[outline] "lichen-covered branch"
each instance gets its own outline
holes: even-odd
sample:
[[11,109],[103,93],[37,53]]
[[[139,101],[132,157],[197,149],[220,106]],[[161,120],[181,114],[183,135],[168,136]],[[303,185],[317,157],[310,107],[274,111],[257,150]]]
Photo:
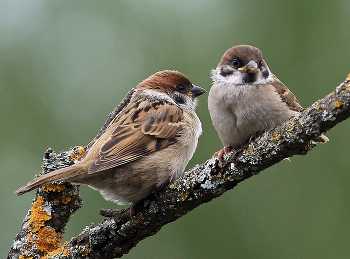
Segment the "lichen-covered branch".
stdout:
[[[65,244],[61,245],[61,236],[70,215],[80,207],[81,200],[78,194],[78,188],[66,183],[62,185],[53,184],[44,186],[37,191],[36,197],[9,254],[9,258],[115,258],[127,253],[141,240],[158,232],[164,225],[181,217],[198,206],[219,196],[228,190],[234,188],[237,184],[288,157],[307,154],[316,144],[311,140],[315,137],[326,132],[342,121],[350,117],[350,73],[345,82],[338,86],[335,91],[303,111],[283,125],[263,134],[241,148],[225,155],[223,165],[219,167],[216,159],[210,159],[204,163],[196,166],[185,173],[184,177],[171,184],[155,195],[151,195],[138,204],[136,209],[137,213],[130,221],[128,211],[123,211],[116,214],[107,210],[102,213],[119,216],[105,220],[96,226],[89,226],[84,229],[81,234]],[[44,164],[44,171],[54,170],[62,166],[68,166],[81,153],[79,147],[56,156],[50,152]],[[104,131],[107,125],[122,108],[118,106],[110,115],[100,133]],[[121,105],[129,100],[127,95]]]
[[[70,218],[82,205],[82,201],[79,195],[79,186],[74,186],[66,182],[64,184],[54,183],[45,185],[41,188],[37,189],[32,205],[24,219],[20,232],[17,234],[10,252],[7,258],[17,258],[21,259],[32,258],[41,258],[49,252],[60,248],[62,236],[65,230],[65,227]],[[49,148],[45,151],[44,162],[42,168],[45,173],[61,168],[69,166],[80,159],[85,150],[83,147],[75,147],[70,150],[57,155]]]

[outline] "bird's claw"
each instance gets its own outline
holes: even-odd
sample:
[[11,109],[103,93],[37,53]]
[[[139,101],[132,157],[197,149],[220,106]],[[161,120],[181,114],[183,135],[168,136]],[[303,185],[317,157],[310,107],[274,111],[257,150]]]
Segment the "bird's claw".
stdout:
[[213,158],[218,157],[219,163],[218,163],[221,168],[223,164],[223,155],[231,151],[232,149],[232,147],[231,146],[227,146],[225,147],[219,151],[214,153],[212,157]]

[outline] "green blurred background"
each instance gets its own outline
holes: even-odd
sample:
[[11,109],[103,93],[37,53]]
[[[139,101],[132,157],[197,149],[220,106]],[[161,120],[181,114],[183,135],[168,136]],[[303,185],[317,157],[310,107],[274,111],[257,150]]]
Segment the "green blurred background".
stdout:
[[[29,181],[40,170],[44,149],[49,146],[58,152],[76,145],[86,145],[97,133],[109,113],[119,102],[128,90],[150,75],[160,70],[173,69],[184,73],[196,84],[209,90],[211,85],[210,70],[216,67],[223,53],[236,44],[250,44],[261,49],[270,68],[296,95],[304,107],[325,96],[344,80],[350,70],[350,2],[317,0],[271,1],[246,0],[242,1],[215,0],[187,1],[150,0],[106,1],[56,1],[0,0],[0,107],[1,113],[0,144],[0,193],[1,218],[0,223],[0,257],[5,258],[19,229],[33,197],[33,192],[20,197],[13,194],[15,190]],[[306,157],[292,157],[291,162],[285,161],[244,182],[219,198],[198,208],[177,221],[166,226],[156,235],[141,242],[125,258],[321,258],[350,258],[350,228],[349,121],[345,121],[328,133],[329,144],[318,146]],[[65,239],[75,236],[89,223],[98,223],[103,219],[98,214],[100,208],[119,208],[114,204],[103,200],[99,193],[84,186],[81,191],[85,206],[76,213],[69,223]],[[203,162],[222,146],[211,123],[207,109],[207,95],[203,95],[197,110],[203,124],[204,132],[199,141],[198,149],[189,166]]]

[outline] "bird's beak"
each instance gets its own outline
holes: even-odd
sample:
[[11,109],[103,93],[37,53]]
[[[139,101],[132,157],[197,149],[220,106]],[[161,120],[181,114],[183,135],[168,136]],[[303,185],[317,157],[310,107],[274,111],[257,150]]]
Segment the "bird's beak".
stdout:
[[198,86],[194,85],[193,84],[192,90],[189,92],[188,93],[189,96],[193,97],[197,97],[202,94],[206,92],[206,90]]
[[260,71],[260,68],[259,70],[258,65],[256,61],[252,60],[250,60],[245,66],[238,69],[238,71],[242,72],[251,73],[256,73]]

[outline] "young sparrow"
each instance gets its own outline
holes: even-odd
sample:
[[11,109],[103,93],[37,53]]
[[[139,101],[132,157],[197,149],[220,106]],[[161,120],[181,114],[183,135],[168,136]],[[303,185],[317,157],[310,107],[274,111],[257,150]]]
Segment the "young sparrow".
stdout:
[[129,102],[123,109],[110,123],[106,129],[87,149],[81,161],[72,166],[43,175],[31,181],[16,192],[18,196],[50,182],[63,180],[78,184],[86,184],[95,189],[99,190],[105,199],[121,204],[135,204],[156,190],[163,187],[171,181],[181,176],[187,164],[195,151],[199,137],[202,131],[201,123],[195,112],[195,107],[197,102],[196,97],[206,92],[203,88],[193,85],[186,76],[176,71],[165,70],[157,73],[144,80],[138,85]]
[[[263,58],[260,50],[254,47],[246,45],[238,45],[226,51],[216,69],[212,71],[213,84],[210,90],[208,101],[210,115],[214,126],[225,148],[217,153],[220,160],[223,154],[245,143],[255,136],[282,124],[303,109],[293,94],[276,76],[272,74]],[[322,135],[313,140],[320,142],[327,142],[328,138]]]

